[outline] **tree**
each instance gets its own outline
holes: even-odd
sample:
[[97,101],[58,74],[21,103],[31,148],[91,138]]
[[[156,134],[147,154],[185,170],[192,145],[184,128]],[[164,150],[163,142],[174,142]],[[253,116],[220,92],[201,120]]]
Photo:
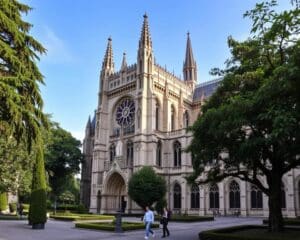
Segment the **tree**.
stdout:
[[36,161],[34,167],[33,175],[32,188],[30,203],[30,208],[29,212],[30,212],[29,220],[32,225],[33,228],[44,228],[44,225],[47,219],[46,212],[47,214],[46,201],[46,187],[44,161],[44,156],[42,147],[38,147],[36,157]]
[[245,41],[239,42],[229,37],[228,43],[232,56],[227,62],[227,68],[223,71],[214,68],[213,72],[225,75],[221,85],[215,93],[202,108],[202,114],[191,128],[193,139],[187,150],[192,153],[194,173],[189,179],[201,183],[216,182],[231,176],[247,181],[256,186],[269,197],[269,230],[273,232],[283,231],[283,221],[281,209],[282,195],[282,176],[292,169],[300,165],[300,121],[299,93],[294,90],[294,84],[299,84],[300,74],[300,42],[298,37],[300,32],[300,12],[297,6],[291,10],[280,13],[275,12],[276,1],[258,3],[253,10],[246,12],[245,16],[251,18],[253,22],[251,36]]
[[37,141],[41,130],[41,126],[47,126],[47,117],[43,114],[42,109],[43,103],[39,88],[39,84],[43,84],[43,77],[37,66],[37,62],[39,59],[39,54],[45,53],[45,48],[29,34],[32,24],[22,20],[22,15],[28,13],[32,8],[15,0],[0,0],[0,92],[0,136],[7,140],[13,136],[19,142],[24,141],[29,151],[33,143]]
[[133,174],[129,181],[128,186],[128,194],[140,207],[144,208],[147,206],[151,206],[154,202],[158,201],[164,197],[166,193],[166,183],[164,179],[160,176],[158,176],[150,166],[146,166],[141,169]]
[[51,188],[51,194],[54,201],[56,201],[57,197],[63,192],[67,190],[67,186],[71,186],[74,191],[74,174],[78,173],[80,169],[79,166],[82,160],[82,154],[80,150],[81,145],[80,141],[76,139],[68,132],[60,127],[57,123],[53,123],[50,129],[50,132],[46,139],[46,148],[45,153],[46,171],[48,172],[50,188]]

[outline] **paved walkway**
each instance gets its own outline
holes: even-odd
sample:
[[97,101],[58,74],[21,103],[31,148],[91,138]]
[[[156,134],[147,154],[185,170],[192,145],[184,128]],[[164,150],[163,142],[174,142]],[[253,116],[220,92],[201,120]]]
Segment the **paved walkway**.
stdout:
[[[27,225],[27,221],[6,221],[0,220],[0,240],[116,240],[114,239],[131,240],[144,239],[144,231],[140,230],[127,232],[120,234],[103,231],[76,229],[74,227],[74,223],[68,222],[49,220],[46,225],[45,230],[32,230],[30,226]],[[219,228],[236,225],[251,224],[261,224],[262,218],[225,217],[218,217],[215,221],[207,222],[186,223],[172,222],[169,223],[170,237],[165,239],[176,240],[198,240],[198,232],[214,228]],[[154,230],[156,235],[154,239],[161,239],[162,229]],[[137,218],[124,218],[127,220],[137,221]]]

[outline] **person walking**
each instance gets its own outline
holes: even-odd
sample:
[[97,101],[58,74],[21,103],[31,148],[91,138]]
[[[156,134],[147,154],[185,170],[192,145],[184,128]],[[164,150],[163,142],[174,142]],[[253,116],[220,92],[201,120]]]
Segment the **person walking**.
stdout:
[[169,219],[168,209],[165,206],[163,209],[162,219],[161,222],[163,226],[163,234],[162,238],[165,238],[167,235],[167,238],[170,234],[168,227],[167,227]]
[[152,229],[151,230],[151,225],[154,221],[154,215],[153,211],[150,210],[149,206],[146,206],[146,210],[143,221],[144,221],[145,225],[145,239],[148,239],[149,237],[149,233],[153,234],[152,235],[152,237],[155,237],[155,235]]

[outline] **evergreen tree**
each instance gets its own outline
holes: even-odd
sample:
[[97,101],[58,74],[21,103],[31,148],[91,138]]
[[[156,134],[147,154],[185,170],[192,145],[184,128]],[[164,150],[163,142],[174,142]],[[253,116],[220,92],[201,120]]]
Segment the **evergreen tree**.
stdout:
[[8,138],[13,137],[20,142],[24,138],[28,148],[30,150],[32,145],[40,133],[40,127],[47,124],[47,119],[42,110],[43,102],[40,93],[39,84],[43,84],[43,77],[36,64],[39,59],[39,54],[45,53],[45,48],[29,34],[32,25],[22,19],[22,15],[27,14],[32,8],[15,0],[0,0],[0,136]]
[[44,157],[42,147],[39,146],[37,149],[36,160],[33,173],[32,184],[32,189],[30,203],[30,211],[29,222],[33,225],[33,229],[34,228],[36,224],[43,224],[47,221],[46,214],[46,185],[45,176]]

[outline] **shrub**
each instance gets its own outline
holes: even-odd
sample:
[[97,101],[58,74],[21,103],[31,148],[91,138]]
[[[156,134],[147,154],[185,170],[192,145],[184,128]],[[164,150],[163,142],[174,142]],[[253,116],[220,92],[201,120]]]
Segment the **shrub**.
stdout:
[[9,203],[9,209],[11,213],[13,213],[17,211],[17,203]]
[[[93,222],[91,223],[76,223],[75,226],[77,228],[81,228],[99,230],[114,231],[115,229],[115,225],[111,223],[97,223]],[[144,229],[145,227],[146,226],[142,223],[134,222],[122,222],[122,230],[124,231],[133,230]],[[159,226],[159,224],[152,224],[152,228],[158,228]]]
[[8,203],[7,198],[7,193],[0,193],[0,212],[2,211],[6,211],[8,206],[7,201]]
[[39,146],[37,150],[36,157],[36,161],[33,173],[33,178],[32,189],[30,206],[29,215],[29,222],[33,224],[41,224],[45,223],[47,219],[46,212],[46,186],[45,175],[44,158],[42,148]]
[[166,183],[164,179],[160,176],[156,174],[152,167],[146,166],[141,169],[133,174],[129,181],[128,186],[128,193],[132,200],[134,200],[140,207],[144,208],[147,206],[151,206],[153,203],[158,201],[164,197],[166,192]]
[[[169,221],[186,222],[194,222],[209,221],[213,221],[214,219],[214,217],[206,216],[201,216],[185,215],[172,215],[172,216],[169,220]],[[159,221],[161,217],[157,216],[155,218],[156,221]]]

